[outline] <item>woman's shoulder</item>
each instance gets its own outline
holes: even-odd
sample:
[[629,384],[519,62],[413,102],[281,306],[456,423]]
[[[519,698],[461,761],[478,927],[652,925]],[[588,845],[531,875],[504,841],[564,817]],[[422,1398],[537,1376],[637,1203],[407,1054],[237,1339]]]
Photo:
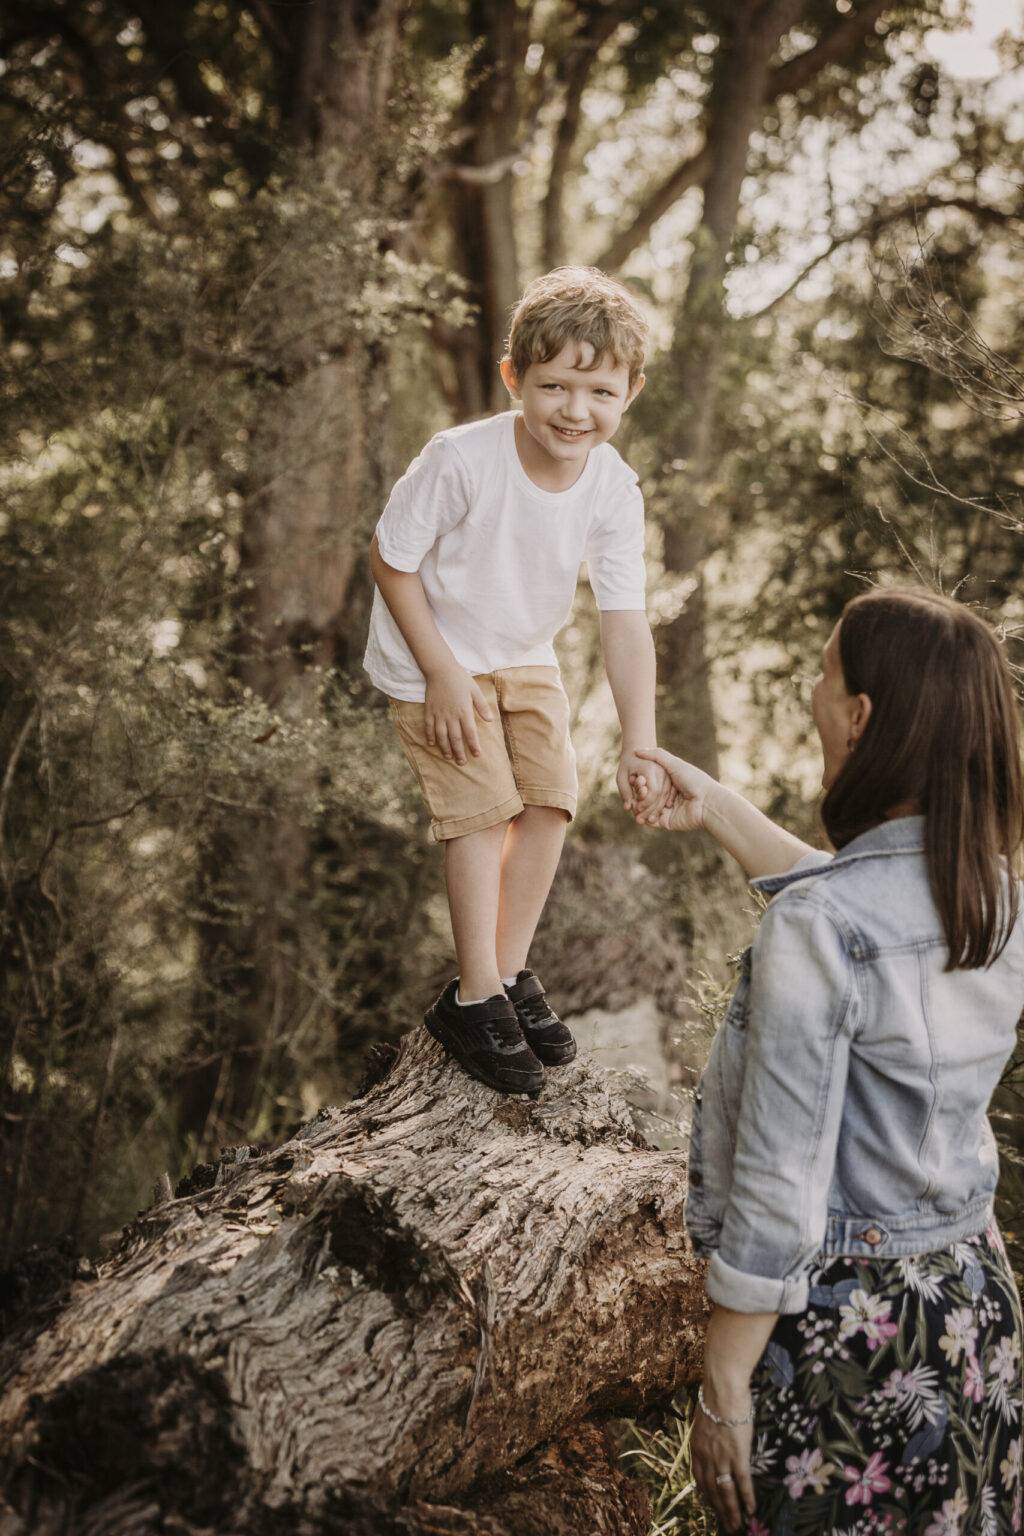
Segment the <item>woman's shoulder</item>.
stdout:
[[780,919],[813,927],[816,917],[833,928],[853,959],[870,958],[884,949],[926,946],[944,943],[941,921],[933,897],[924,848],[908,844],[899,848],[871,847],[849,855],[846,849],[831,858],[801,861],[805,866],[798,879],[782,888],[770,903]]

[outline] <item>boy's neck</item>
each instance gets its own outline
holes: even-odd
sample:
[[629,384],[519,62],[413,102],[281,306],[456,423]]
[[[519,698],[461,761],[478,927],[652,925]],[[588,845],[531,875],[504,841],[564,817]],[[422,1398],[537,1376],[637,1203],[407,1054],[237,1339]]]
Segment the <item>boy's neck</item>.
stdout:
[[580,462],[573,461],[562,463],[548,454],[525,427],[521,412],[516,410],[514,425],[514,440],[518,459],[528,478],[539,488],[549,492],[561,492],[570,489],[579,479],[586,467],[589,455]]

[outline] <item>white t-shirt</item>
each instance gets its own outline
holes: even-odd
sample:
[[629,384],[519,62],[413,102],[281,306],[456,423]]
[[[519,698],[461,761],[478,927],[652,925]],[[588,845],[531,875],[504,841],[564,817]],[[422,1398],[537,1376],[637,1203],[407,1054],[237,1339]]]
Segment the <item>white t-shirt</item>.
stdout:
[[[533,484],[520,463],[514,436],[516,410],[436,434],[395,485],[376,530],[381,556],[395,570],[419,573],[437,627],[459,664],[474,675],[517,666],[558,664],[551,641],[570,615],[581,562],[585,561],[599,610],[644,610],[643,503],[636,476],[608,442],[591,451],[578,481],[565,492],[548,492]],[[395,699],[423,701],[426,682],[379,591],[375,592],[364,665],[373,683]]]

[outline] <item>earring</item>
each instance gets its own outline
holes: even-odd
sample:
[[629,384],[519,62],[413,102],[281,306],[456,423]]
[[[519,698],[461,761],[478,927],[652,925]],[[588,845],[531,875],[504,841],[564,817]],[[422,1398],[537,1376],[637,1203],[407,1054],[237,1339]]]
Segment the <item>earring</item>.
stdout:
[[848,754],[852,754],[855,749],[856,743],[855,739],[851,736],[847,738],[846,749]]

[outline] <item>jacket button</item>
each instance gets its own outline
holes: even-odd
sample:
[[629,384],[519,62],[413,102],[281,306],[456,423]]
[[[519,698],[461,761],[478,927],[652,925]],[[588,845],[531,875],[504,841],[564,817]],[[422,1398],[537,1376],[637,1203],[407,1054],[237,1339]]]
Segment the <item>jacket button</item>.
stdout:
[[882,1240],[882,1233],[876,1228],[873,1227],[866,1230],[863,1235],[864,1241],[872,1246],[878,1245]]

